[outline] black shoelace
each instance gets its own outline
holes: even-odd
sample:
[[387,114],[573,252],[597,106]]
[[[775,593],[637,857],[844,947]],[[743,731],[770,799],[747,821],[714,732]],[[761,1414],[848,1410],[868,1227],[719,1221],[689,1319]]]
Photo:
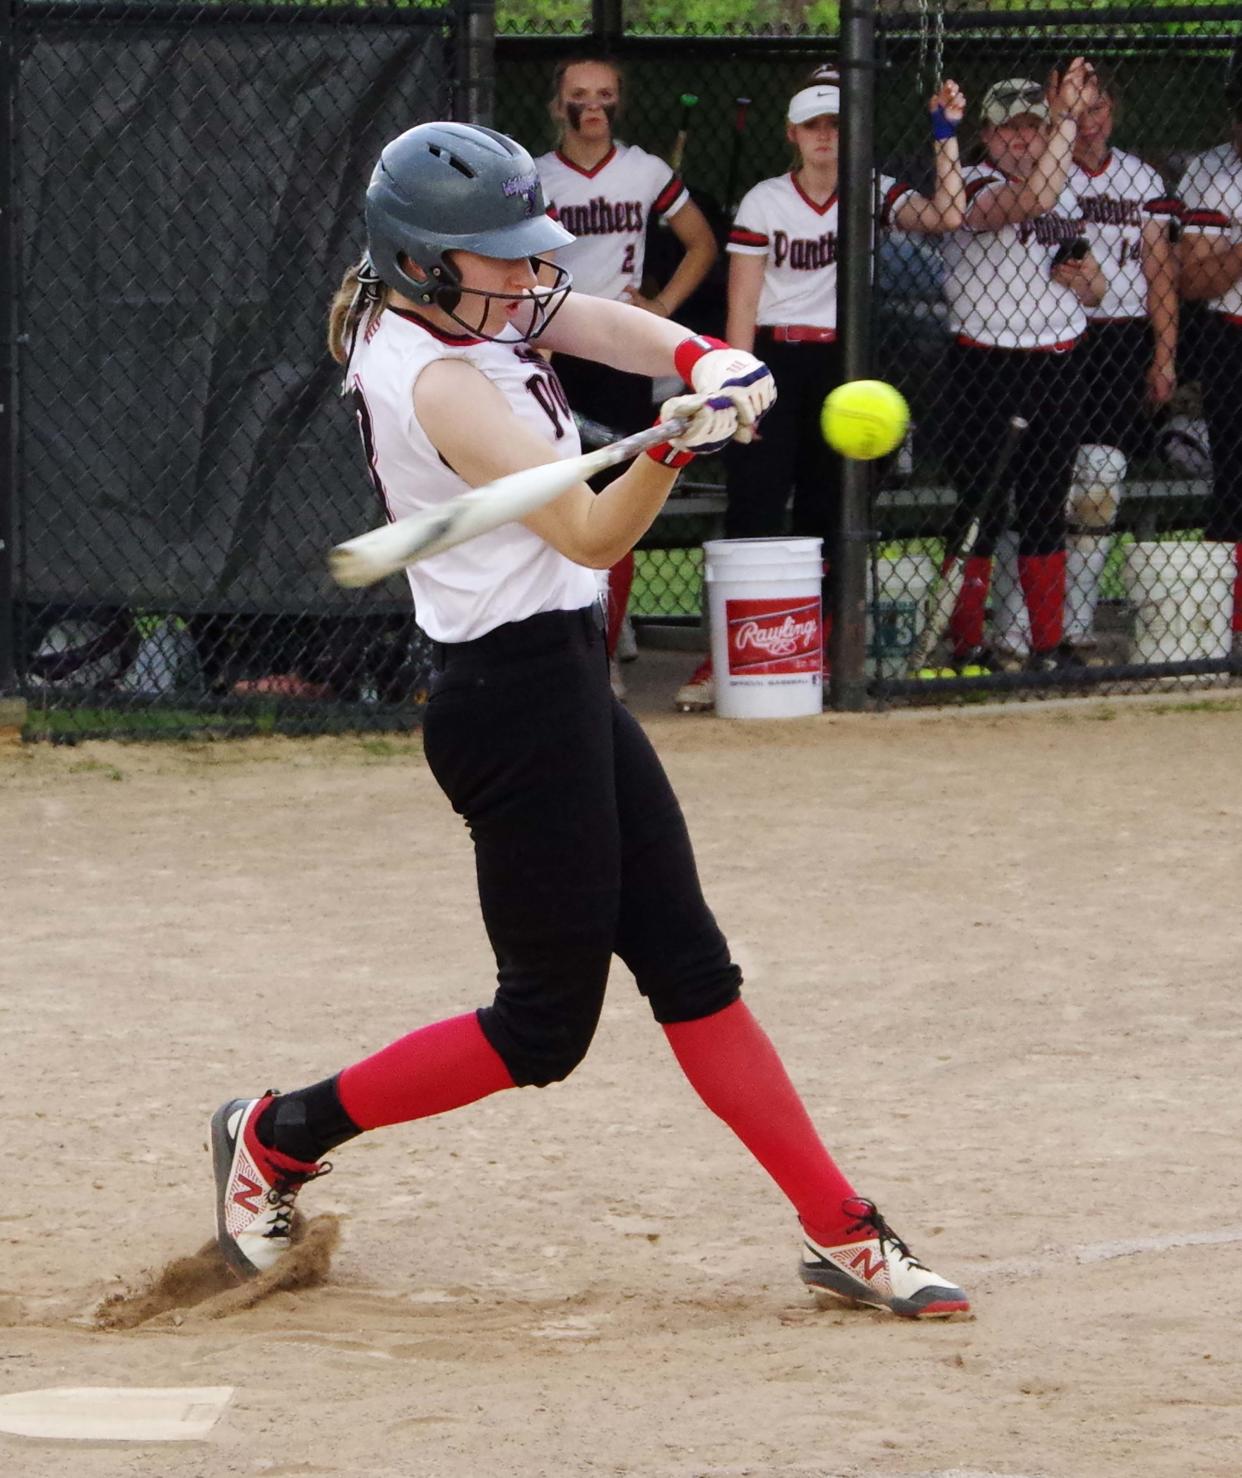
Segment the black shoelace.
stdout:
[[912,1252],[902,1238],[891,1229],[876,1207],[872,1205],[870,1211],[858,1219],[849,1229],[850,1233],[869,1228],[875,1231],[883,1248],[886,1243],[894,1247],[909,1264],[924,1271],[931,1271]]
[[289,1238],[297,1194],[306,1183],[329,1173],[332,1168],[331,1162],[324,1162],[313,1172],[304,1174],[292,1173],[279,1173],[266,1197],[268,1204],[275,1208],[271,1229],[263,1235],[269,1238]]

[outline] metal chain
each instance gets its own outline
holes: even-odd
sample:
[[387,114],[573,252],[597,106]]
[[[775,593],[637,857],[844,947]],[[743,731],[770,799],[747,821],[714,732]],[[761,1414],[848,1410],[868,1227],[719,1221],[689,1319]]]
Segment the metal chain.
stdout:
[[931,67],[932,91],[938,90],[943,81],[943,64],[945,33],[945,0],[934,0],[934,11],[929,0],[918,0],[919,36],[917,77],[920,96],[927,92],[927,80],[929,49],[931,53]]
[[933,80],[936,91],[942,86],[944,79],[945,8],[946,0],[936,0],[934,14]]
[[929,40],[929,19],[928,0],[918,0],[919,24],[919,35],[917,73],[917,87],[920,98],[927,90],[925,85]]

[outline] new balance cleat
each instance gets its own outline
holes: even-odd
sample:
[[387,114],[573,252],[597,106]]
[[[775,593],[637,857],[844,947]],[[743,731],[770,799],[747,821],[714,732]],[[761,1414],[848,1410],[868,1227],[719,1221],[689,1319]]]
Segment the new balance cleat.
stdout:
[[969,1311],[970,1305],[964,1292],[928,1269],[890,1228],[871,1201],[851,1197],[842,1207],[854,1220],[847,1232],[847,1240],[834,1246],[820,1246],[804,1234],[804,1247],[799,1269],[802,1281],[815,1292],[827,1294],[847,1306],[863,1306],[886,1310],[907,1318],[943,1317]]
[[303,1184],[328,1172],[331,1165],[300,1162],[262,1145],[254,1132],[257,1119],[275,1095],[270,1092],[259,1098],[231,1100],[216,1111],[211,1120],[210,1132],[216,1190],[216,1240],[224,1260],[239,1277],[247,1280],[271,1268],[289,1247],[295,1200]]

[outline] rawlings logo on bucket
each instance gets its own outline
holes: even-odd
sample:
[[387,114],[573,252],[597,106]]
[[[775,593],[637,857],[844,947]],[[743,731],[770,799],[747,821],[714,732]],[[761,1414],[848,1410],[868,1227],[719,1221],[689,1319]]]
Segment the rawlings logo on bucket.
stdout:
[[726,601],[729,673],[740,676],[765,676],[770,674],[818,672],[822,662],[821,613],[819,598],[805,599],[793,604],[787,599],[730,599]]

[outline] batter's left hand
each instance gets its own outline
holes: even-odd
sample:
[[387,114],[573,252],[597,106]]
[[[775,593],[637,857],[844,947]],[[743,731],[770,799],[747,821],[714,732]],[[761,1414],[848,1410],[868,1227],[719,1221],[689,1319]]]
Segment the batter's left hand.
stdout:
[[729,394],[737,407],[738,427],[733,439],[740,442],[752,442],[761,418],[776,400],[777,388],[771,371],[765,363],[749,353],[729,347],[710,351],[698,359],[691,370],[693,389],[701,393],[712,393],[723,390]]
[[733,392],[725,390],[713,395],[702,393],[674,397],[664,402],[659,413],[659,424],[678,418],[688,420],[688,425],[680,435],[670,438],[668,445],[676,452],[688,452],[695,456],[709,455],[720,451],[737,435],[739,415]]

